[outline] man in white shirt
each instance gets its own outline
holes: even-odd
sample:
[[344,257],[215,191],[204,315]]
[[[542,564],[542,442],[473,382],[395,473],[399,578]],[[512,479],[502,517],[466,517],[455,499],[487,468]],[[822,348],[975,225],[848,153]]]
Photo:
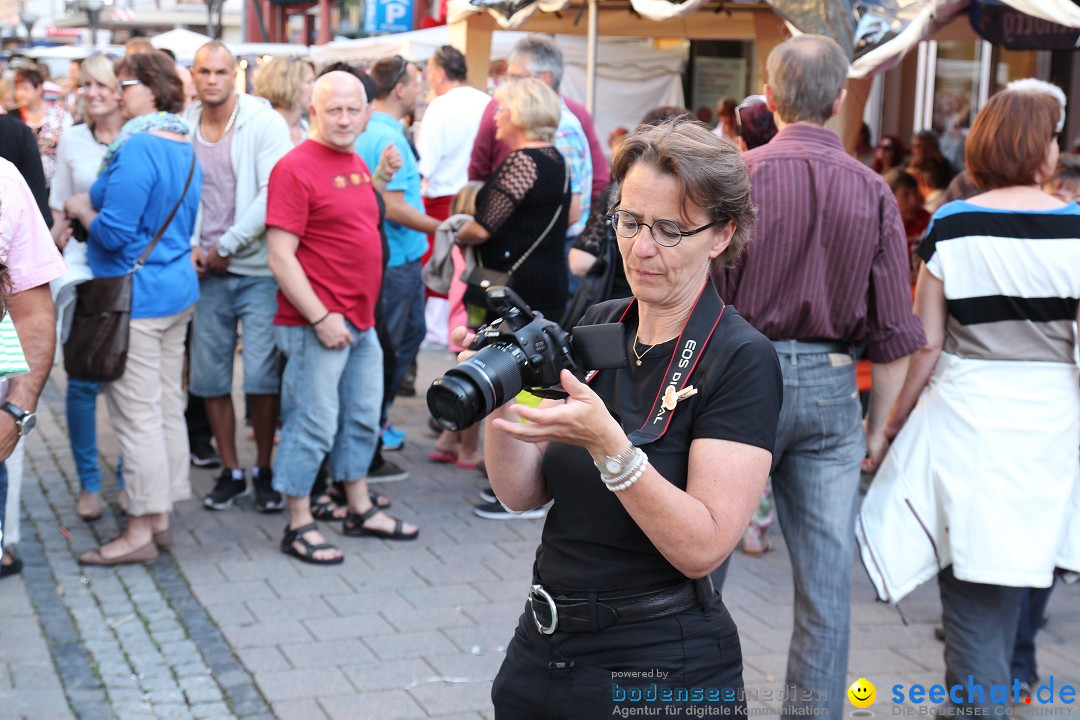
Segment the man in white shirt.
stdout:
[[419,170],[424,179],[423,194],[427,214],[440,219],[446,218],[452,198],[468,182],[468,168],[473,142],[477,134],[484,109],[491,100],[490,96],[466,83],[467,69],[465,58],[461,52],[449,45],[444,45],[427,62],[427,78],[436,95],[425,111],[416,142],[419,155]]
[[[453,197],[468,181],[468,169],[472,148],[485,108],[492,99],[489,95],[467,84],[467,67],[464,55],[452,46],[446,45],[439,48],[427,62],[427,79],[436,95],[425,111],[416,138],[420,172],[423,178],[422,193],[426,214],[441,221],[449,217]],[[428,335],[438,342],[447,343],[448,316],[454,312],[441,297],[429,297],[427,303]],[[433,247],[434,237],[429,236],[429,248]]]

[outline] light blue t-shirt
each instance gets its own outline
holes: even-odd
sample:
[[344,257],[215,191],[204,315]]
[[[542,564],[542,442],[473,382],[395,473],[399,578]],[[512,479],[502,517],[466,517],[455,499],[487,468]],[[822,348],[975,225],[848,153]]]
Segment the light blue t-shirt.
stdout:
[[[378,166],[382,151],[390,142],[396,146],[402,158],[403,164],[386,187],[387,191],[402,191],[406,202],[421,213],[425,212],[421,192],[421,178],[416,158],[399,121],[387,113],[375,111],[372,115],[365,131],[358,136],[354,149],[373,172]],[[427,237],[424,233],[386,219],[384,226],[389,248],[388,267],[397,267],[420,259],[428,248]]]
[[584,229],[591,208],[592,164],[588,141],[580,122],[560,97],[561,110],[560,119],[553,143],[563,156],[571,170],[570,193],[580,195],[580,213],[578,221],[569,226],[567,230],[567,237],[572,238],[579,236]]
[[[105,173],[96,180],[89,192],[92,206],[100,212],[88,229],[88,262],[95,277],[113,277],[127,273],[167,218],[183,192],[194,151],[189,143],[159,137],[149,133],[138,133],[130,137],[116,153]],[[201,196],[202,172],[197,161],[190,185],[177,212],[143,267],[133,275],[132,318],[164,317],[178,313],[195,303],[199,296],[198,278],[190,259],[191,249],[190,241]]]

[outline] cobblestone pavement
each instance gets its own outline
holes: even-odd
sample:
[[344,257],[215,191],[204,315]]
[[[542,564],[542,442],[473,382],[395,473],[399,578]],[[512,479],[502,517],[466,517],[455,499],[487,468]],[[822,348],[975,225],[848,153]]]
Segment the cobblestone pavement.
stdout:
[[[393,499],[393,513],[422,527],[418,541],[402,543],[343,537],[338,526],[322,523],[324,531],[348,555],[344,565],[324,569],[302,565],[278,552],[285,516],[255,514],[249,498],[227,512],[208,512],[195,499],[176,506],[176,546],[151,567],[79,568],[75,555],[118,532],[114,511],[95,524],[82,523],[73,512],[78,487],[64,428],[62,371],[56,370],[42,398],[38,431],[28,441],[22,499],[24,574],[0,583],[0,719],[125,718],[470,719],[491,718],[489,690],[522,605],[542,521],[484,521],[470,513],[483,480],[476,472],[435,465],[425,459],[432,442],[422,398],[398,399],[393,418],[410,436],[404,451],[386,456],[411,471],[408,481],[372,486]],[[902,603],[907,627],[894,609],[876,602],[863,570],[856,566],[850,680],[865,677],[878,685],[877,715],[897,714],[883,689],[898,683],[938,684],[943,678],[942,648],[931,635],[941,611],[934,585],[925,585]],[[724,598],[741,629],[747,688],[763,697],[781,692],[792,621],[790,567],[779,529],[769,532],[775,549],[759,560],[736,554]],[[1080,585],[1057,588],[1050,604],[1048,625],[1039,636],[1040,675],[1080,686]],[[422,352],[421,378],[429,380],[450,363],[446,353]],[[105,462],[115,462],[115,443],[102,409],[99,433]],[[213,471],[193,470],[193,485],[198,498],[210,489]],[[750,704],[764,713],[777,711],[779,702],[763,699]],[[253,446],[243,429],[242,461],[253,460]]]

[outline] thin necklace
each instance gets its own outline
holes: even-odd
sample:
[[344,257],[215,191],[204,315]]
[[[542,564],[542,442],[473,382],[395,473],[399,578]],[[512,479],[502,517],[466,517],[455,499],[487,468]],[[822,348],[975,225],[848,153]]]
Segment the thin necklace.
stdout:
[[201,129],[201,120],[199,130],[195,135],[200,143],[208,147],[215,147],[226,137],[232,128],[238,114],[239,104],[239,98],[237,97],[234,103],[234,107],[226,125],[218,141],[214,142],[210,142],[204,138]]
[[638,341],[636,337],[632,347],[632,350],[636,358],[636,366],[642,366],[642,360],[647,353],[657,345],[662,343],[657,343],[649,346],[642,352],[639,354],[637,350]]

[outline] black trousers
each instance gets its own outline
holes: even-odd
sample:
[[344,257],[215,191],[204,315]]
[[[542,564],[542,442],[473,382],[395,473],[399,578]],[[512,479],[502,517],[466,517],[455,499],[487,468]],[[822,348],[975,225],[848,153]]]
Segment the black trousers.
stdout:
[[684,718],[745,715],[746,705],[743,690],[741,646],[735,624],[717,593],[710,602],[667,618],[609,627],[599,632],[540,634],[527,604],[491,691],[496,720],[591,720],[616,716]]

